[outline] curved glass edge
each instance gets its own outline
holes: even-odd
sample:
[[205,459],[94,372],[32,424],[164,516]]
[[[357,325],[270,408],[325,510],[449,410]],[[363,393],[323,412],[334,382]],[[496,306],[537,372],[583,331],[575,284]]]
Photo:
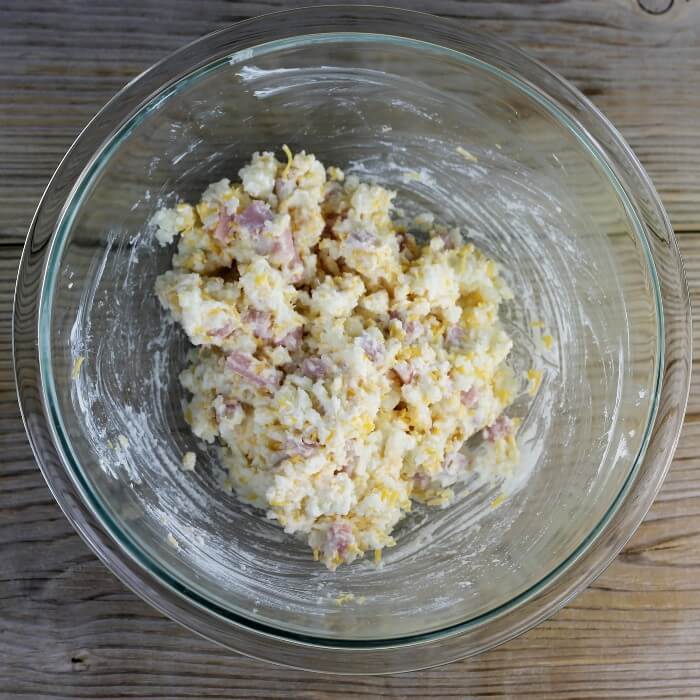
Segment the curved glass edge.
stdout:
[[[22,275],[22,272],[26,272],[26,268],[28,265],[28,258],[32,256],[26,253],[30,250],[30,246],[34,237],[37,233],[37,229],[42,222],[40,214],[42,213],[42,208],[44,205],[43,199],[42,202],[35,218],[34,226],[30,232],[30,234],[25,251],[25,255],[23,255],[23,264],[20,270],[20,279]],[[631,157],[632,163],[633,166],[637,165],[639,170],[641,170],[641,166],[638,166],[638,163],[627,147],[614,130],[610,127],[606,120],[603,119],[603,127],[608,126],[608,132],[613,132],[606,135],[611,136],[623,145],[623,153]],[[446,633],[445,631],[441,631],[436,633],[432,633],[427,637],[421,636],[420,640],[413,639],[409,640],[405,638],[399,641],[402,648],[405,644],[411,643],[415,643],[417,641],[429,641],[436,637],[444,639]],[[139,588],[135,591],[144,597],[145,597],[153,604],[157,607],[165,612],[174,616],[178,619],[178,615],[166,609],[164,611],[164,606],[159,604],[153,600],[152,596],[144,595],[143,589]],[[561,79],[557,77],[559,88],[573,94],[573,97],[575,98],[586,99],[581,96],[572,88]],[[556,607],[559,607],[565,603],[568,598],[562,596],[557,604],[549,606],[548,610],[544,611],[541,615],[542,616],[538,615],[538,618],[544,617],[553,612]],[[608,556],[600,558],[603,562],[598,568],[602,570],[607,563],[611,560],[614,555],[621,547],[623,543],[620,543],[612,553]],[[32,426],[29,424],[34,422],[27,419],[28,418],[27,406],[23,406],[23,414],[25,419],[25,423],[30,434],[30,440],[32,437],[31,433],[32,429],[36,429],[36,426]],[[15,359],[16,371],[18,382],[18,389],[22,388],[21,387],[21,374],[23,368],[18,365],[22,363],[17,363],[17,352],[15,352]],[[501,635],[501,638],[498,640],[493,640],[486,646],[492,646],[500,641],[504,641],[506,638],[518,633],[523,630],[517,627],[512,634],[505,635]],[[116,565],[113,558],[106,559],[104,555],[98,551],[102,559],[113,569],[119,569],[120,567]],[[401,17],[405,17],[406,14],[411,14],[403,12],[398,11],[380,10],[381,13],[397,14]],[[198,624],[194,625],[195,630],[205,635],[206,636],[210,636],[202,628],[201,619]],[[687,288],[686,290],[685,299],[682,297],[684,296],[681,292],[680,297],[681,306],[687,310]],[[195,46],[200,46],[211,37],[206,37],[185,48],[191,48]],[[687,398],[687,371],[685,374],[685,378],[681,377],[681,385],[685,386],[686,392],[685,390],[686,400]],[[40,455],[33,440],[32,439],[32,444],[36,455],[38,460],[42,465],[42,460]],[[678,258],[678,252],[674,241],[671,246],[674,257]],[[369,647],[363,642],[356,643],[351,643],[362,648],[368,649],[367,648],[371,649],[371,643]],[[658,204],[658,200],[656,199],[656,195],[652,188],[650,187],[652,197],[661,211],[663,211]],[[133,82],[124,90],[132,89],[138,86],[139,80]],[[657,489],[665,473],[665,468],[661,472],[656,473],[660,473],[660,478],[657,479]],[[46,195],[55,194],[52,190],[52,185],[54,181],[52,181],[47,189]],[[228,32],[233,32],[237,29],[235,27],[219,31],[217,34]],[[528,620],[526,624],[527,626],[531,626],[539,620],[533,618]],[[24,294],[24,290],[22,290],[22,294],[20,294],[20,280],[18,277],[18,298],[22,299],[21,298]],[[589,577],[587,576],[585,581],[580,585],[587,585],[594,576],[595,573]],[[83,531],[83,527],[78,528],[85,538],[89,540],[89,533]],[[20,331],[15,322],[13,332],[16,338]],[[368,13],[371,15],[378,10],[372,10],[370,11],[366,8],[361,8],[362,12]],[[673,241],[673,237],[669,226],[667,229],[667,233],[670,234],[669,240]],[[278,632],[274,635],[274,639],[279,643],[280,637]],[[108,104],[112,105],[119,99],[119,95]],[[179,618],[185,625],[189,626],[186,621],[182,619],[182,614],[180,614]],[[166,59],[165,64],[169,61],[175,61],[175,55],[169,59]],[[283,14],[298,14],[304,11],[291,11],[293,12]],[[16,318],[12,320],[17,320],[17,297],[16,300],[15,317]],[[87,136],[83,133],[76,143],[77,144],[83,137],[87,138]],[[529,59],[527,59],[528,62],[538,68],[540,67],[535,64]],[[22,393],[20,389],[20,401],[22,404],[23,398]],[[644,514],[645,508],[639,517],[639,520],[641,520]],[[681,288],[684,288],[684,281],[685,280],[681,279]],[[69,514],[69,519],[76,524],[74,519]],[[670,455],[668,455],[668,459],[665,466],[666,468],[670,459]],[[60,497],[54,491],[54,493],[59,501],[60,503]],[[500,42],[493,42],[498,45],[503,46]],[[465,631],[462,629],[464,625],[459,625],[461,631]],[[465,652],[462,649],[460,656],[464,655]],[[60,167],[56,174],[57,177],[60,173]],[[47,480],[49,480],[49,476],[45,471],[45,476],[47,476]],[[250,20],[250,22],[262,21],[260,20]],[[45,238],[46,232],[45,227],[43,231]],[[62,493],[60,495],[65,498],[66,494]],[[354,12],[360,8],[353,8]],[[372,19],[372,17],[365,17],[365,19]],[[185,50],[184,49],[177,53],[180,54]],[[322,640],[315,640],[316,645],[317,643]],[[38,328],[35,327],[35,330],[38,334]],[[103,115],[103,113],[99,113],[98,117]],[[126,581],[129,585],[133,585],[130,582]],[[394,644],[392,648],[396,648],[396,644]],[[439,21],[432,18],[430,19],[434,21]],[[391,647],[380,647],[386,649]],[[431,661],[430,664],[435,663],[435,661]],[[686,312],[685,317],[689,316]],[[46,407],[43,406],[40,408],[44,409]],[[646,177],[646,181],[648,182],[648,177]],[[677,431],[676,429],[676,440],[677,438]],[[102,543],[102,547],[104,548],[104,543]],[[142,76],[141,79],[145,78],[145,76]],[[650,504],[651,500],[652,499],[648,499]],[[46,260],[46,256],[42,259]],[[182,609],[178,612],[182,613]],[[439,659],[436,663],[440,663]],[[419,666],[411,666],[416,668]],[[481,649],[476,649],[477,652]],[[295,664],[287,664],[290,665],[297,665]],[[513,52],[512,50],[508,49],[509,51]],[[52,465],[55,466],[61,466],[59,465]],[[581,556],[584,554],[582,551]],[[576,592],[575,590],[571,595]],[[151,69],[152,72],[155,69]],[[550,71],[550,75],[553,75]],[[632,486],[629,483],[628,486]],[[601,531],[603,528],[601,525]],[[343,648],[346,648],[343,644]],[[49,230],[49,235],[51,233]],[[687,349],[689,350],[689,345]],[[49,425],[51,422],[49,420]],[[33,378],[36,380],[36,377]],[[449,630],[446,632],[449,633]],[[34,251],[30,251],[32,253]],[[682,407],[681,412],[682,414]],[[682,272],[681,275],[682,278]],[[687,323],[686,326],[687,329]],[[653,493],[652,496],[653,499]]]

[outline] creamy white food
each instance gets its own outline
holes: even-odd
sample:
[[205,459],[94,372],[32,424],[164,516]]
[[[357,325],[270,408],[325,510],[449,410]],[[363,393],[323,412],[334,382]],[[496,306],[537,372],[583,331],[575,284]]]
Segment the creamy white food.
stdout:
[[[454,499],[453,487],[479,473],[495,480],[510,475],[518,465],[517,421],[504,415],[519,386],[506,360],[513,343],[499,321],[499,304],[513,296],[499,275],[499,267],[454,231],[434,225],[430,216],[421,217],[431,228],[429,240],[421,244],[391,219],[393,191],[361,182],[303,152],[292,155],[285,146],[286,159],[278,160],[273,153],[257,153],[239,173],[240,183],[224,179],[209,186],[196,206],[184,203],[158,212],[153,220],[160,244],[178,243],[171,270],[157,278],[156,291],[163,306],[182,327],[194,347],[180,381],[191,395],[184,414],[196,436],[207,442],[219,441],[221,462],[228,471],[230,484],[242,500],[266,511],[286,532],[303,536],[318,559],[331,569],[371,552],[378,563],[383,548],[393,546],[392,530],[416,501],[443,507]],[[474,447],[466,448],[465,441],[478,434]],[[186,456],[185,469],[195,464]]]

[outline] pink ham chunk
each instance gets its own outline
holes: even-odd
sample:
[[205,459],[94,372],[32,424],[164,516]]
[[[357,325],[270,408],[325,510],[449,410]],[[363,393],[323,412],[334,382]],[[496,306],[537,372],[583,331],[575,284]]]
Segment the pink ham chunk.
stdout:
[[411,320],[404,323],[404,330],[406,334],[406,342],[410,343],[414,341],[422,335],[424,331],[424,327],[420,322],[415,320]]
[[251,368],[255,360],[249,355],[239,352],[231,352],[226,359],[226,366],[239,374],[244,376],[249,373],[252,373]]
[[324,554],[330,558],[337,554],[342,558],[347,552],[350,546],[354,544],[355,540],[352,527],[349,523],[341,521],[334,521],[327,530],[326,535],[326,540],[324,546]]
[[234,219],[234,216],[228,214],[225,208],[222,208],[220,212],[216,228],[213,233],[214,238],[223,243],[225,243],[229,240],[231,233],[231,225]]
[[271,328],[271,317],[269,313],[254,309],[249,309],[241,319],[249,325],[254,336],[264,341],[270,341],[273,336]]
[[224,339],[229,336],[234,331],[235,325],[231,320],[227,320],[220,326],[216,328],[211,330],[209,333],[210,336]]
[[303,334],[303,328],[300,326],[287,334],[277,341],[282,346],[292,352],[298,350],[301,345]]
[[460,392],[460,399],[463,405],[469,408],[475,408],[478,404],[478,393],[475,387],[471,387],[469,390]]
[[228,354],[226,361],[226,367],[234,372],[250,383],[258,387],[272,391],[280,385],[282,378],[282,373],[271,367],[263,367],[261,371],[256,371],[256,366],[262,365],[250,355],[240,352],[233,352]]
[[236,223],[248,232],[251,237],[255,251],[259,255],[269,256],[271,262],[282,267],[294,268],[299,273],[302,266],[299,256],[296,250],[291,229],[287,226],[275,240],[263,235],[263,230],[268,222],[272,221],[274,217],[268,205],[255,199],[251,204],[236,217]]
[[384,347],[377,339],[368,333],[363,333],[359,338],[359,344],[371,361],[375,362],[381,358],[384,354]]
[[300,371],[302,375],[311,379],[317,380],[326,376],[330,368],[328,362],[324,359],[320,357],[307,357],[301,362]]
[[389,312],[389,317],[393,320],[399,320],[406,335],[406,341],[411,343],[423,334],[424,330],[422,323],[416,320],[411,320],[407,321],[404,313],[393,310]]
[[242,211],[236,215],[235,220],[240,227],[246,229],[249,233],[254,234],[261,232],[267,222],[273,220],[273,215],[268,204],[258,200],[254,200]]
[[512,421],[507,415],[502,414],[489,426],[483,429],[483,434],[485,439],[492,443],[498,439],[503,438],[511,434],[512,428]]
[[270,258],[271,262],[289,270],[290,274],[290,282],[295,283],[300,282],[304,274],[304,269],[302,261],[296,249],[291,230],[287,227],[273,244],[270,253]]

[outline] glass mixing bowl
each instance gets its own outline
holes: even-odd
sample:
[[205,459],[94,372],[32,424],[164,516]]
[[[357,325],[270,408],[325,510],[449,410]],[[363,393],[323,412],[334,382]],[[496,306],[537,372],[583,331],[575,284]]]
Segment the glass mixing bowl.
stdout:
[[[190,44],[131,82],[88,125],[55,172],[32,223],[19,274],[14,319],[15,362],[20,402],[33,449],[54,495],[81,535],[114,573],[155,607],[208,638],[255,657],[315,670],[344,673],[374,673],[421,668],[479,652],[520,633],[555,611],[604,569],[640,522],[662,482],[678,437],[689,386],[690,328],[688,294],[672,229],[652,185],[629,148],[596,108],[569,84],[517,50],[429,15],[379,8],[322,7],[270,15],[232,26]],[[515,344],[511,362],[519,373],[534,364],[544,369],[544,382],[534,400],[524,393],[512,410],[524,418],[519,439],[529,477],[497,508],[494,487],[471,488],[448,510],[417,509],[397,528],[398,545],[386,553],[382,568],[359,562],[330,573],[311,560],[306,548],[222,489],[215,453],[196,441],[183,420],[178,376],[188,347],[180,331],[167,323],[152,290],[156,276],[169,267],[170,251],[156,246],[148,220],[160,205],[195,199],[207,184],[237,171],[254,150],[277,149],[284,143],[397,190],[397,205],[409,213],[428,209],[444,222],[460,224],[467,237],[500,262],[516,297],[502,313]],[[179,460],[187,449],[199,453],[196,473],[182,473]],[[544,352],[534,321],[541,321],[556,340],[551,352]]]

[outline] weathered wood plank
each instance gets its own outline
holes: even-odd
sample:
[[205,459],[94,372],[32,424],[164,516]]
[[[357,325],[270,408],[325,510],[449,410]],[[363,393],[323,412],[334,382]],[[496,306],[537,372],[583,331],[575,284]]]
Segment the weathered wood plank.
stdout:
[[[521,638],[479,658],[420,673],[384,678],[337,679],[274,668],[220,650],[160,616],[128,591],[106,571],[67,524],[35,466],[18,416],[9,351],[11,297],[20,244],[39,195],[58,161],[86,121],[131,77],[185,42],[237,19],[286,6],[284,1],[244,2],[170,0],[110,1],[6,0],[0,10],[0,245],[0,697],[59,698],[375,698],[470,697],[577,698],[586,697],[653,698],[700,697],[700,393],[695,372],[690,414],[672,470],[647,519],[612,567],[593,586],[551,620]],[[444,14],[518,44],[573,81],[596,102],[625,135],[652,176],[680,236],[696,310],[700,305],[700,178],[696,175],[700,153],[700,1],[677,0],[665,14],[649,15],[636,0],[554,0],[547,2],[465,2],[454,0],[399,3]],[[646,7],[665,8],[665,2],[645,0]]]

